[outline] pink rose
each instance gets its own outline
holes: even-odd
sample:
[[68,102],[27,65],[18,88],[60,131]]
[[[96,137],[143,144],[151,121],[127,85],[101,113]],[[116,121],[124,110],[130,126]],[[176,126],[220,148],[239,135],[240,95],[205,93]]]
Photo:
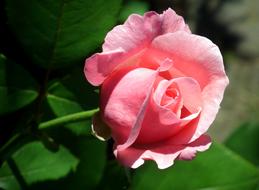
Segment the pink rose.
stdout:
[[[84,72],[87,79],[91,84],[97,86],[101,85],[100,98],[100,118],[110,129],[111,135],[115,142],[114,147],[114,154],[121,163],[132,168],[136,168],[143,164],[145,160],[154,160],[161,170],[172,165],[175,159],[189,160],[195,157],[196,151],[203,151],[209,148],[211,141],[205,133],[214,120],[219,109],[225,88],[228,84],[228,79],[225,73],[221,53],[217,46],[207,38],[192,34],[182,17],[178,16],[171,8],[160,14],[153,12],[148,12],[143,16],[132,14],[124,24],[117,26],[107,34],[103,47],[103,52],[95,54],[86,60]],[[103,123],[95,118],[94,127],[95,133],[102,131]]]

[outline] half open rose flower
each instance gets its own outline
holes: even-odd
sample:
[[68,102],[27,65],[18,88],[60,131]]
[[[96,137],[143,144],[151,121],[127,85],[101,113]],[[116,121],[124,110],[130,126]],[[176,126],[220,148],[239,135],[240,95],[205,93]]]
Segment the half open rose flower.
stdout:
[[114,154],[122,164],[135,168],[143,164],[145,160],[154,160],[161,169],[171,166],[175,159],[192,159],[198,151],[203,151],[209,148],[211,141],[206,132],[214,120],[219,108],[228,79],[225,73],[221,54],[217,46],[206,38],[192,34],[182,18],[175,13],[171,8],[161,14],[149,12],[142,16],[134,14],[130,16],[124,24],[117,26],[107,34],[103,47],[103,52],[95,54],[85,61],[85,76],[92,85],[101,86],[100,115],[94,119],[93,128],[97,135],[102,135],[102,131],[106,131],[104,139],[107,135],[107,130],[101,130],[106,125],[110,128],[111,135],[115,142],[114,147]]

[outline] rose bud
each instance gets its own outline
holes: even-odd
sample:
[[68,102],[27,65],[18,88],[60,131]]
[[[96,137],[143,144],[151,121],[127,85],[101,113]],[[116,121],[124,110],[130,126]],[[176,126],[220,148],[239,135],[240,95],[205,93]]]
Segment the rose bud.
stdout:
[[145,160],[154,160],[161,170],[172,165],[175,159],[189,160],[194,158],[197,151],[204,151],[208,149],[211,143],[210,137],[205,134],[215,118],[220,106],[225,88],[228,84],[228,79],[225,73],[222,57],[219,48],[207,38],[192,34],[182,17],[177,15],[171,8],[160,14],[153,12],[148,12],[143,16],[131,14],[124,24],[115,27],[108,33],[102,46],[103,52],[97,53],[86,59],[84,71],[87,80],[94,86],[100,86],[100,111],[93,121],[93,131],[99,138],[107,139],[109,132],[114,141],[114,153],[116,157],[123,165],[136,168],[143,164]]

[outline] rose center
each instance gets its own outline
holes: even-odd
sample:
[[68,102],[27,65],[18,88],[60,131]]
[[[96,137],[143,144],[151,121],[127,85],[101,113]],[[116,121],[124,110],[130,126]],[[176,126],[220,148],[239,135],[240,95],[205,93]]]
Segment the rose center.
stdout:
[[169,88],[171,89],[167,89],[165,95],[172,98],[175,98],[179,96],[179,94],[178,90],[174,88]]
[[174,88],[170,88],[166,90],[165,94],[164,94],[161,102],[161,106],[166,106],[176,102],[179,97],[179,91],[176,89]]

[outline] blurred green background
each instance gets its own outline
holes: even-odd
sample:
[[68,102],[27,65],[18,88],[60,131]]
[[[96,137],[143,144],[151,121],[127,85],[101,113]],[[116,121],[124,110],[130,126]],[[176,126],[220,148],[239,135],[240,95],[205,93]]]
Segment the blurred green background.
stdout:
[[[118,189],[227,190],[259,190],[259,58],[259,0],[253,0],[134,0],[54,0],[0,0],[0,166],[0,189],[12,190],[21,189]],[[94,138],[91,134],[91,112],[85,112],[86,119],[76,122],[53,126],[46,122],[50,120],[71,114],[96,109],[98,105],[98,90],[86,82],[83,73],[84,59],[95,52],[100,52],[104,37],[115,25],[123,23],[128,16],[133,13],[143,14],[150,9],[161,13],[169,7],[173,8],[178,14],[183,16],[190,27],[193,33],[208,37],[221,48],[227,73],[230,81],[219,113],[209,132],[214,141],[213,145],[207,152],[198,154],[196,159],[190,162],[182,161],[176,161],[175,165],[165,170],[158,170],[154,163],[147,163],[138,169],[132,170],[123,167],[117,163],[112,154],[112,141],[102,142]]]

